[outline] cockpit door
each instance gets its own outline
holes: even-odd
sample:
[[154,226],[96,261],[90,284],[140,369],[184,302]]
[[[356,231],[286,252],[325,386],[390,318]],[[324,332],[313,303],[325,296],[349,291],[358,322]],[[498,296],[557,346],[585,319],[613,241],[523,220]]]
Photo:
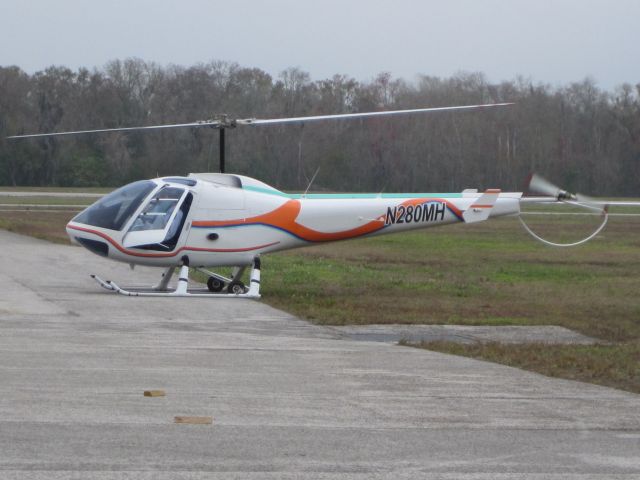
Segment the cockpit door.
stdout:
[[166,251],[170,251],[175,248],[191,204],[193,194],[182,188],[165,186],[150,199],[133,223],[123,240],[123,246],[127,248],[139,248]]

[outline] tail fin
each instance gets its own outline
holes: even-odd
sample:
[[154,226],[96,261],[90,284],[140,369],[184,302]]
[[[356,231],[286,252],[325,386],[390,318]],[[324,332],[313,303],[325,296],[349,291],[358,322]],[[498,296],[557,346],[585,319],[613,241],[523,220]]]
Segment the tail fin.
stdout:
[[486,220],[489,216],[492,209],[500,194],[501,190],[497,189],[488,189],[468,208],[467,208],[463,214],[463,218],[466,223],[473,223]]

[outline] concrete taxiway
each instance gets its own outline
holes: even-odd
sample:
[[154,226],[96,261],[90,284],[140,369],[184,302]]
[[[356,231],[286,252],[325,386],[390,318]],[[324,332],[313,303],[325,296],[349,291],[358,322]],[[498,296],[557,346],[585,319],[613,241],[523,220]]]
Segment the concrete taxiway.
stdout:
[[[450,478],[640,478],[640,396],[603,387],[555,379],[490,363],[382,343],[352,340],[332,330],[314,326],[254,300],[125,298],[102,290],[88,276],[93,272],[115,280],[154,283],[157,271],[130,268],[101,259],[80,248],[55,245],[0,230],[0,478],[164,479],[185,478]],[[194,425],[173,423],[176,416],[213,416],[213,425]],[[143,390],[165,390],[166,397],[144,397]]]

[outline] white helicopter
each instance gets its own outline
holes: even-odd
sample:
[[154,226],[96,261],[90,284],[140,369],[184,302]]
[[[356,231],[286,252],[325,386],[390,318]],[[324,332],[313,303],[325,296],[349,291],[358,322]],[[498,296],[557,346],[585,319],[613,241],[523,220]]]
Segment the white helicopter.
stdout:
[[[164,177],[131,183],[105,196],[73,218],[65,227],[70,239],[96,254],[129,264],[161,267],[165,269],[158,284],[150,288],[121,288],[114,282],[91,275],[102,287],[120,294],[138,296],[177,296],[260,298],[260,255],[325,242],[406,231],[455,223],[473,223],[501,216],[519,214],[522,203],[570,203],[603,212],[603,223],[588,237],[569,246],[587,242],[604,228],[608,218],[607,203],[568,193],[537,176],[531,177],[530,190],[545,195],[541,197],[523,197],[523,192],[502,192],[494,188],[485,191],[465,190],[460,193],[286,194],[254,178],[224,173],[224,129],[245,125],[264,125],[448,111],[483,109],[513,104],[489,104],[274,119],[229,119],[225,116],[217,119],[183,124],[93,130],[13,136],[9,139],[102,132],[207,127],[220,131],[220,173],[197,173],[184,177]],[[190,267],[208,276],[207,289],[188,289]],[[232,277],[227,277],[208,270],[217,267],[234,267]],[[245,286],[241,280],[246,268],[251,268],[249,287]],[[180,270],[177,285],[169,287],[177,266]],[[523,222],[526,229],[539,240],[554,245],[533,233]]]

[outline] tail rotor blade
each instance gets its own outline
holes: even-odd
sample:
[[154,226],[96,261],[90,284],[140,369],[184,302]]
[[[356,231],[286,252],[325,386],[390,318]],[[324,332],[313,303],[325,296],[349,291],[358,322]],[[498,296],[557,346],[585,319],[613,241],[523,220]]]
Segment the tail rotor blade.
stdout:
[[577,192],[576,197],[577,202],[581,203],[590,204],[602,204],[602,201],[599,201],[595,199],[594,198],[583,194],[578,193]]
[[529,182],[529,190],[543,195],[555,197],[558,201],[576,201],[577,199],[576,195],[560,188],[537,174],[533,174]]
[[579,194],[575,194],[576,202],[587,208],[595,210],[604,212],[608,211],[609,205],[608,203],[594,198],[589,196],[577,193]]
[[543,195],[550,196],[558,198],[559,194],[563,191],[560,188],[539,175],[534,173],[530,178],[528,187],[529,191]]

